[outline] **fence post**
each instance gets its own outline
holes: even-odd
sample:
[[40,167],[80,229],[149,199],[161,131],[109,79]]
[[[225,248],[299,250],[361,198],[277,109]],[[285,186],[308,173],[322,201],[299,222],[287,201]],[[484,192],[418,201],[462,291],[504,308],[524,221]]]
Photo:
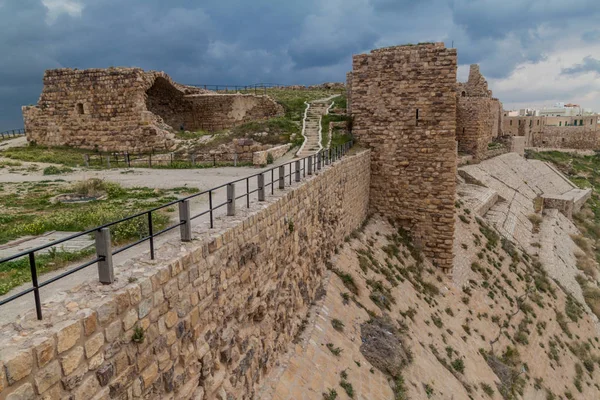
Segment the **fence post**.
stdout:
[[235,184],[231,183],[227,184],[227,216],[234,216],[235,214],[235,200],[236,202],[235,195]]
[[279,189],[284,189],[285,187],[285,168],[283,165],[279,167]]
[[234,167],[237,167],[237,163],[238,155],[237,153],[234,153]]
[[312,175],[313,161],[313,157],[314,156],[310,155],[308,157],[308,166],[307,173],[308,175]]
[[152,166],[151,153],[150,155],[149,153],[149,158],[148,160],[150,169]]
[[96,253],[98,258],[102,258],[97,263],[98,267],[99,281],[104,284],[112,284],[114,281],[114,274],[112,256],[111,236],[109,228],[101,228],[95,232],[95,239]]
[[320,150],[317,154],[317,170],[319,170],[321,169],[322,157],[322,153]]
[[296,182],[300,182],[301,177],[300,172],[300,162],[298,159],[295,163],[295,180]]
[[179,213],[180,221],[183,225],[180,225],[181,241],[184,242],[188,242],[192,240],[192,235],[190,215],[191,215],[190,209],[190,205],[189,198],[180,202],[179,203]]
[[106,159],[107,161],[107,168],[109,168],[110,170],[111,166],[110,159],[110,155],[107,155]]
[[83,159],[84,157],[84,163],[85,167],[89,167],[89,154],[84,154]]
[[257,175],[258,181],[258,201],[265,201],[265,193],[264,178],[264,173],[261,173]]

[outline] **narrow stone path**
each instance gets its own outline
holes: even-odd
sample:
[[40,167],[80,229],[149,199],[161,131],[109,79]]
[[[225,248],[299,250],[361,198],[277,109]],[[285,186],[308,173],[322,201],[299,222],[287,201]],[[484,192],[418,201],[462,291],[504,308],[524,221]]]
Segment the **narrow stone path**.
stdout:
[[314,154],[322,149],[321,142],[321,119],[328,111],[331,104],[331,99],[339,95],[335,95],[327,98],[313,101],[309,103],[309,107],[305,114],[303,125],[303,136],[305,137],[305,141],[303,145],[296,154],[297,157],[305,157]]

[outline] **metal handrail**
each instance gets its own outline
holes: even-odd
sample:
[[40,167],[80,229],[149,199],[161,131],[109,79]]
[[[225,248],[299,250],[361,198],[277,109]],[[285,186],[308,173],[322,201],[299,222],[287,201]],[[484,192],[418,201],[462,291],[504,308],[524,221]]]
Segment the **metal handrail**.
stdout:
[[[231,181],[226,183],[167,203],[87,230],[83,232],[74,234],[47,244],[0,259],[0,264],[26,256],[29,258],[32,282],[32,287],[19,292],[7,298],[0,301],[1,306],[25,295],[33,292],[36,307],[37,319],[42,320],[41,300],[39,294],[39,289],[83,269],[100,262],[105,262],[107,257],[112,257],[144,242],[149,241],[150,247],[150,258],[155,259],[154,244],[154,238],[173,229],[190,224],[192,220],[209,213],[210,228],[214,229],[214,211],[231,203],[235,214],[235,200],[246,197],[246,208],[250,208],[250,194],[258,193],[258,201],[264,200],[267,186],[271,186],[271,194],[274,195],[275,181],[275,170],[278,169],[278,177],[279,187],[286,187],[285,178],[290,177],[288,186],[292,185],[292,175],[296,176],[296,183],[307,175],[305,164],[309,163],[308,175],[315,173],[319,170],[344,156],[353,145],[353,140],[348,142],[337,146],[333,149],[324,149],[312,155],[270,168],[249,176]],[[107,256],[99,255],[95,258],[52,278],[40,283],[38,282],[35,258],[36,253],[74,239],[107,229],[118,224],[143,216],[147,216],[148,228],[148,235],[112,251]],[[157,232],[153,232],[152,213],[176,204],[182,204],[197,197],[208,193],[209,202],[208,209],[175,224],[169,226]],[[238,196],[229,197],[229,188],[227,201],[213,205],[213,194],[218,190],[246,180],[245,193]],[[250,191],[250,179],[259,178],[259,188]],[[269,171],[271,175],[270,182],[265,179]],[[96,242],[96,251],[98,254],[98,242]],[[286,166],[290,173],[285,174]],[[260,186],[261,178],[264,183]],[[230,209],[228,205],[228,216]],[[304,175],[300,174],[304,170]]]
[[6,131],[0,132],[0,139],[4,139],[6,137],[11,138],[9,137],[14,137],[21,136],[26,134],[26,130],[23,128],[19,129],[7,130]]

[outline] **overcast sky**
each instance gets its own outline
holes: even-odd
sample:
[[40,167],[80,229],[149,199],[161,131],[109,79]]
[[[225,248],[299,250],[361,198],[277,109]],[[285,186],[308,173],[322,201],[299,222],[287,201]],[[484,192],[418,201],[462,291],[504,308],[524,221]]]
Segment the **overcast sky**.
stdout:
[[0,0],[0,130],[22,127],[20,105],[36,103],[42,87],[44,69],[67,67],[78,68],[133,66],[164,71],[180,83],[225,84],[248,84],[262,82],[289,84],[313,84],[328,81],[343,81],[351,65],[351,56],[377,47],[429,41],[442,41],[459,49],[459,79],[465,80],[469,63],[479,63],[495,95],[505,104],[505,108],[550,105],[559,101],[572,102],[600,111],[600,0],[251,0]]

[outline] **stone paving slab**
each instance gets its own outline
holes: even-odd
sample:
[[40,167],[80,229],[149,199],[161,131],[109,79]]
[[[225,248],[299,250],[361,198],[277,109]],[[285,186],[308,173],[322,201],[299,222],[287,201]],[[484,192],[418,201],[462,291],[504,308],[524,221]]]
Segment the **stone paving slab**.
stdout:
[[[37,247],[42,246],[57,240],[60,240],[75,234],[77,232],[71,232],[51,231],[39,236],[21,238],[0,246],[0,258],[10,257],[11,256]],[[74,252],[84,250],[94,246],[94,240],[91,236],[87,235],[74,239],[70,240],[59,245],[47,248],[35,253],[38,254],[46,254],[52,250],[50,249],[57,249],[54,251],[63,251]]]

